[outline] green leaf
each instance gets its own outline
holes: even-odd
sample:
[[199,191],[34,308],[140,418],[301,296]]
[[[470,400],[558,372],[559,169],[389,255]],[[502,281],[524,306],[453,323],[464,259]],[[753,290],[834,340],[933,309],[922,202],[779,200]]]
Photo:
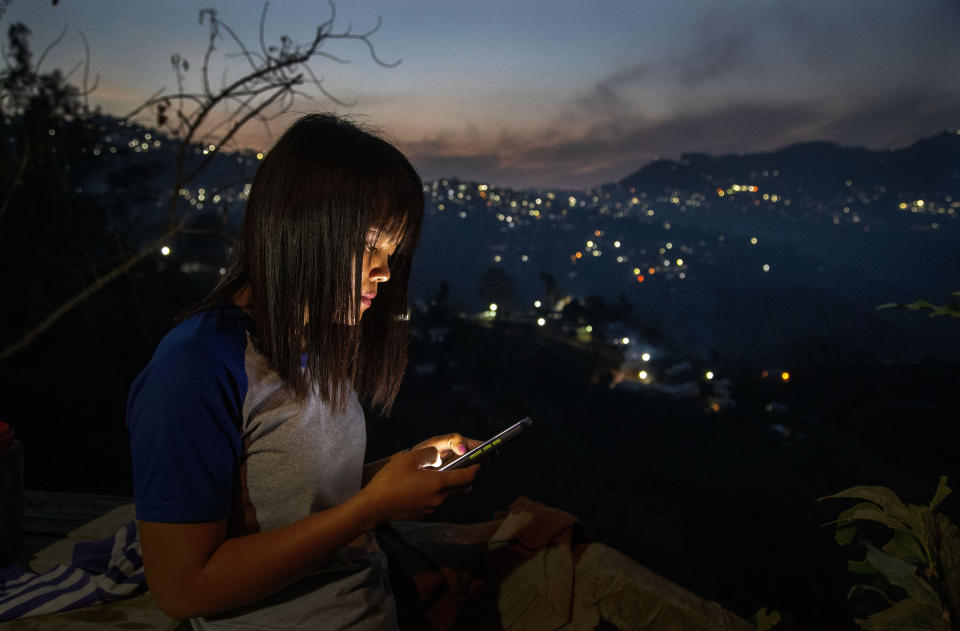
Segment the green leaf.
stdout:
[[856,505],[840,513],[836,521],[835,539],[838,545],[847,545],[852,542],[859,528],[859,527],[851,522],[852,516],[855,511],[861,509],[876,509],[874,504],[864,502]]
[[905,308],[913,310],[930,309],[937,309],[938,307],[928,301],[924,300],[919,300],[914,302],[903,305]]
[[856,623],[865,631],[950,631],[951,626],[949,621],[943,617],[943,612],[941,608],[921,602],[913,598],[908,598],[898,602],[891,607],[875,614],[865,619],[856,619]]
[[905,561],[913,559],[926,565],[930,562],[925,551],[920,543],[912,534],[902,531],[895,531],[893,538],[885,544],[882,550],[887,554]]
[[953,296],[960,297],[960,291],[955,291],[950,294]]
[[883,303],[885,304],[878,305],[876,308],[877,310],[884,309],[898,308],[901,307],[901,303]]
[[948,476],[940,476],[939,483],[934,496],[929,505],[930,510],[936,509],[953,491],[947,484]]
[[835,498],[863,499],[878,505],[891,516],[902,523],[906,523],[908,511],[906,506],[892,490],[881,486],[856,486],[832,495],[821,498],[817,501]]
[[865,561],[881,573],[893,584],[906,590],[909,595],[922,603],[942,608],[940,600],[933,588],[922,578],[917,575],[915,566],[895,557],[891,556],[866,543],[867,551]]
[[951,609],[954,621],[960,620],[960,529],[945,515],[937,514],[937,523],[939,534],[939,546],[937,552],[939,558],[942,592]]
[[850,589],[846,597],[848,601],[853,597],[854,593],[860,591],[864,591],[876,594],[882,598],[891,607],[895,602],[882,590],[874,586],[861,584],[857,584]]
[[928,522],[932,523],[934,513],[928,507],[911,504],[908,506],[910,513],[908,522],[915,538],[919,541],[929,559],[935,552],[935,544],[931,536],[932,529],[928,527]]
[[776,611],[769,611],[765,607],[758,610],[755,615],[756,621],[756,631],[767,631],[777,625],[781,620],[781,615]]
[[896,531],[899,530],[909,531],[909,526],[891,517],[886,513],[874,506],[866,505],[870,508],[856,508],[850,512],[847,517],[830,522],[824,525],[839,524],[848,526],[851,522],[860,521],[871,521],[879,523],[888,527]]
[[854,539],[859,527],[855,525],[848,525],[838,524],[835,533],[835,540],[837,544],[842,546],[850,544]]
[[858,561],[848,560],[848,570],[853,573],[864,574],[872,574],[877,573],[877,570],[869,563],[865,561]]

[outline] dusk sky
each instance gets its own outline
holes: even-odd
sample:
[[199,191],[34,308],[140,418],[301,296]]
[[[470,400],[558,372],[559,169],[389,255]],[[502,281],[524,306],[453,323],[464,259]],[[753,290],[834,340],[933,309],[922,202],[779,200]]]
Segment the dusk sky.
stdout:
[[[677,158],[684,152],[730,153],[772,150],[797,141],[828,140],[874,148],[897,148],[946,129],[960,127],[960,0],[847,0],[829,3],[794,0],[683,0],[472,2],[393,0],[345,0],[337,3],[337,28],[368,29],[382,16],[383,25],[372,41],[383,61],[403,60],[391,70],[374,64],[361,42],[332,42],[327,51],[352,61],[344,66],[319,58],[312,66],[333,94],[356,105],[347,107],[322,100],[297,102],[294,112],[330,110],[353,115],[383,129],[412,159],[424,177],[453,176],[511,187],[585,188],[623,178],[656,157]],[[92,70],[101,80],[91,99],[109,113],[123,115],[162,86],[175,87],[169,56],[178,51],[193,64],[191,75],[195,80],[208,31],[197,19],[199,8],[210,6],[247,41],[256,46],[262,1],[153,2],[13,0],[0,21],[4,29],[20,20],[33,30],[32,44],[37,54],[68,24],[68,35],[44,62],[44,68],[71,67],[84,56],[78,30],[85,32],[91,46]],[[326,1],[277,1],[269,4],[267,38],[275,41],[282,33],[304,42],[330,14]],[[262,126],[249,126],[242,145],[262,149],[272,144]],[[239,61],[218,57],[214,76],[239,77]],[[291,116],[274,122],[274,133],[280,133]],[[219,52],[236,52],[223,41]]]

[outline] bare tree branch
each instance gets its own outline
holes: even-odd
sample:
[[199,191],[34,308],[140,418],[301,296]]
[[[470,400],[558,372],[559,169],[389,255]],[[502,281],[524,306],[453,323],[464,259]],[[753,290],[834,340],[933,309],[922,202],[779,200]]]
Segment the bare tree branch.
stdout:
[[13,355],[29,346],[33,341],[74,308],[85,300],[99,291],[116,278],[122,275],[160,248],[179,232],[182,226],[178,226],[170,230],[135,254],[124,260],[117,266],[105,274],[96,278],[93,282],[71,298],[63,303],[38,324],[30,329],[17,341],[0,350],[0,362],[4,361]]
[[24,174],[26,167],[30,160],[30,154],[29,139],[25,133],[22,137],[21,153],[14,178],[10,185],[4,193],[3,201],[0,204],[0,221],[1,223],[16,192],[22,184]]
[[89,43],[84,33],[78,30],[78,32],[83,43],[85,52],[84,63],[84,72],[81,87],[81,94],[84,100],[84,110],[89,111],[88,95],[97,87],[99,80],[99,73],[94,80],[94,88],[89,88],[88,82],[89,78],[90,62],[91,56]]
[[59,35],[46,47],[40,56],[35,66],[34,73],[39,74],[42,65],[46,57],[64,38],[69,27],[65,24]]
[[[267,44],[266,29],[269,2],[264,3],[259,25],[259,52],[248,47],[232,28],[220,20],[216,10],[204,9],[198,13],[201,24],[206,20],[210,30],[199,69],[202,88],[195,93],[184,88],[190,65],[183,55],[173,54],[169,59],[178,85],[175,94],[165,94],[164,87],[155,92],[124,118],[129,121],[153,109],[156,114],[156,127],[178,139],[179,145],[175,157],[175,172],[167,198],[166,228],[160,236],[133,254],[126,257],[75,295],[64,302],[18,340],[0,351],[0,362],[24,349],[71,310],[122,274],[134,281],[128,271],[180,234],[200,234],[189,225],[195,215],[183,202],[179,191],[200,175],[226,146],[232,146],[238,133],[252,121],[258,121],[271,138],[270,121],[290,110],[299,98],[314,98],[304,87],[339,105],[353,105],[331,94],[309,63],[319,58],[341,65],[350,61],[322,49],[328,41],[357,40],[365,44],[371,59],[381,67],[392,68],[401,61],[387,63],[380,59],[370,38],[380,29],[383,20],[378,16],[374,28],[355,34],[351,25],[341,32],[335,32],[336,6],[329,0],[330,14],[318,27],[310,40],[301,44],[283,34],[276,45]],[[243,57],[250,70],[228,83],[225,68],[220,87],[214,88],[209,79],[218,48],[218,37],[233,42],[238,52],[222,54],[225,59]],[[89,44],[81,32],[86,53],[82,91],[84,98],[89,92]],[[190,157],[203,145],[205,154],[197,163]],[[222,104],[224,113],[221,119],[213,120],[212,112],[219,111]],[[0,218],[9,202],[7,198],[0,207]],[[44,54],[63,38],[63,33]]]

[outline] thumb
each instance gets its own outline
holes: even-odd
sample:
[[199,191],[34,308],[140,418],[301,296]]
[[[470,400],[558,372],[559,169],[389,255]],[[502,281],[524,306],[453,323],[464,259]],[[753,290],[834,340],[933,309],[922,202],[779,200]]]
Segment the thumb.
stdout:
[[420,468],[429,467],[438,467],[442,465],[442,460],[439,455],[440,453],[437,448],[430,446],[412,452],[411,456]]

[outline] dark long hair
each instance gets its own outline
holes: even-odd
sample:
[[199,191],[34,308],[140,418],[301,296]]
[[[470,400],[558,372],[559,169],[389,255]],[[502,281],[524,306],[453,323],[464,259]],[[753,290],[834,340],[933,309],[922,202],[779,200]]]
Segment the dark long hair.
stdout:
[[[422,182],[409,161],[394,146],[345,119],[330,114],[313,114],[302,117],[289,127],[260,165],[249,193],[243,226],[224,276],[208,297],[190,311],[195,312],[234,300],[248,288],[248,300],[242,305],[253,320],[255,348],[270,361],[282,379],[302,398],[312,387],[333,410],[344,411],[351,385],[362,400],[387,414],[396,396],[407,362],[407,293],[411,259],[419,237],[424,205]],[[376,300],[359,321],[362,257],[372,228],[399,242],[395,253],[390,259],[391,279],[379,286]]]

